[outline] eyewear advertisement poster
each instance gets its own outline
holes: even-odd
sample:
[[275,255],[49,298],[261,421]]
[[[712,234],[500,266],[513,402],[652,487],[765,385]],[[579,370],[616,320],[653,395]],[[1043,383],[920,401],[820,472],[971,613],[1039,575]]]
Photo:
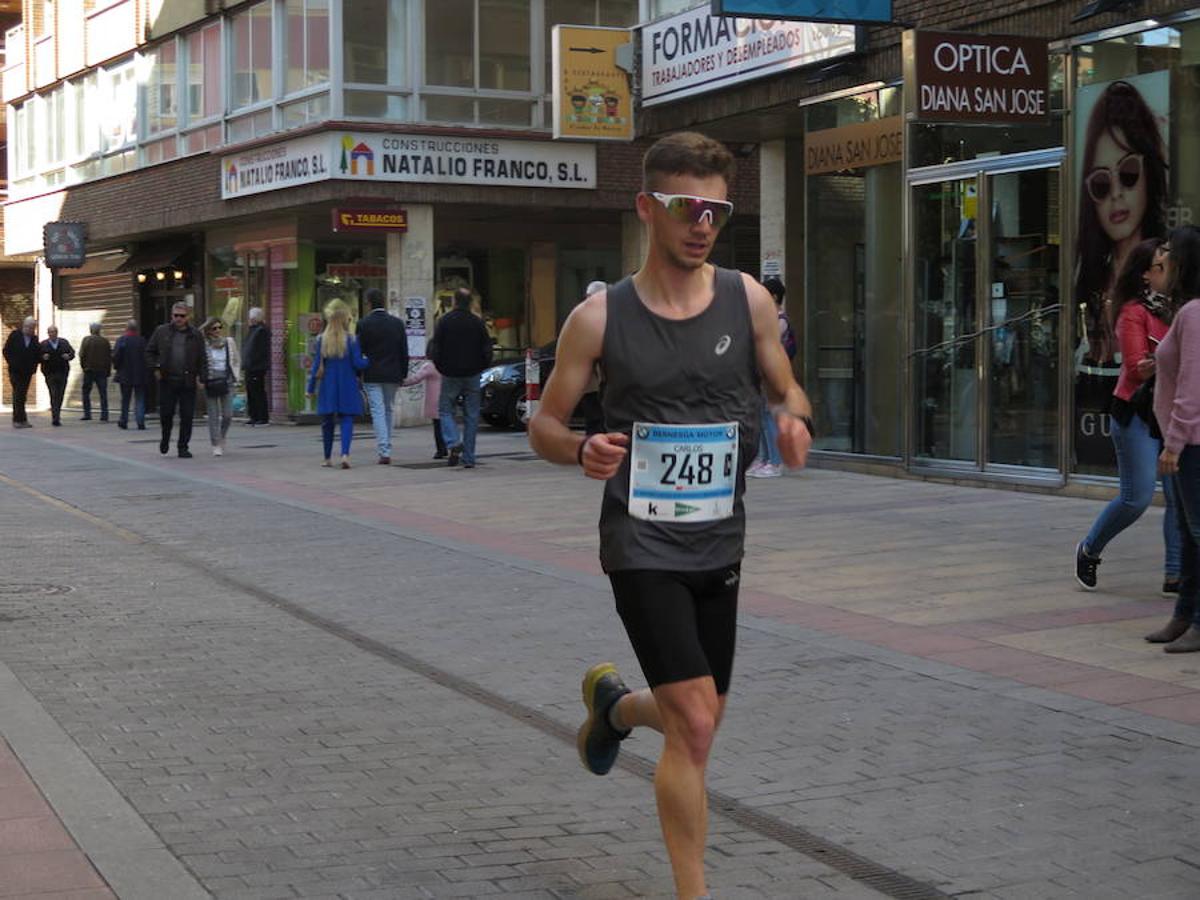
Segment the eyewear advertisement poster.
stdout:
[[553,97],[554,139],[633,140],[633,103],[628,74],[616,65],[617,48],[630,43],[633,35],[626,29],[561,25],[554,25],[552,33],[553,61]]
[[1169,72],[1165,71],[1080,86],[1077,93],[1074,140],[1076,149],[1073,176],[1079,208],[1071,310],[1075,340],[1075,453],[1078,472],[1111,474],[1116,469],[1108,407],[1120,373],[1121,358],[1115,333],[1107,312],[1115,279],[1128,251],[1146,238],[1166,238],[1167,225],[1170,89]]

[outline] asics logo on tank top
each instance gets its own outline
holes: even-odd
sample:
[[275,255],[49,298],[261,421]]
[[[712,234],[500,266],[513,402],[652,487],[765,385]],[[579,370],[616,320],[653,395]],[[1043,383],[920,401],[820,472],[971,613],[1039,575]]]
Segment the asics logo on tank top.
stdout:
[[714,349],[715,355],[724,355],[730,347],[732,343],[732,339],[729,334],[721,336]]

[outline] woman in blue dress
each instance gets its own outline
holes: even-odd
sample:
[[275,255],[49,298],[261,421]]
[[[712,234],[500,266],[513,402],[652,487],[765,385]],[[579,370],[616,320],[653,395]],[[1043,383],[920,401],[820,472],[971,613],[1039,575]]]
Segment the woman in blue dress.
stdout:
[[340,421],[341,451],[341,469],[350,469],[349,455],[353,434],[354,417],[363,415],[363,405],[358,375],[368,364],[351,332],[349,309],[343,301],[333,301],[326,310],[326,327],[318,340],[307,386],[307,395],[317,397],[317,412],[322,418],[322,431],[325,468],[331,465],[335,421]]

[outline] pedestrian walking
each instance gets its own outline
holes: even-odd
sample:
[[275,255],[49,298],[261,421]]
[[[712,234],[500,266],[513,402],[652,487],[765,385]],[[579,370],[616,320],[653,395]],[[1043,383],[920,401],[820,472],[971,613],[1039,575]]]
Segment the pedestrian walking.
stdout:
[[395,395],[408,373],[409,360],[406,327],[401,319],[387,312],[383,291],[373,288],[365,292],[370,311],[358,324],[356,329],[361,350],[369,362],[363,376],[363,385],[370,409],[377,447],[377,460],[379,464],[390,465],[391,458]]
[[270,367],[270,353],[271,333],[264,320],[264,313],[261,308],[253,307],[248,310],[249,329],[243,342],[241,353],[245,381],[247,421],[247,426],[265,426],[270,424],[266,384],[266,380]]
[[[558,341],[556,365],[529,430],[532,448],[550,462],[580,465],[587,476],[605,482],[600,522],[601,563],[613,586],[616,605],[650,688],[631,692],[611,662],[594,665],[582,679],[586,719],[577,736],[582,763],[594,774],[606,774],[617,759],[620,741],[640,725],[661,731],[665,737],[654,780],[660,820],[679,898],[706,897],[703,860],[707,827],[705,770],[729,689],[734,653],[737,599],[745,532],[744,473],[758,440],[760,371],[777,417],[781,453],[788,465],[803,466],[811,440],[811,404],[795,380],[779,339],[776,311],[767,291],[750,276],[707,263],[718,233],[733,212],[727,197],[734,170],[734,158],[722,144],[695,133],[679,133],[660,140],[646,152],[636,213],[648,229],[648,251],[639,272],[575,307]],[[601,364],[606,433],[580,437],[567,423],[597,363]]]
[[[1139,519],[1152,502],[1158,479],[1158,459],[1162,446],[1150,404],[1134,404],[1136,390],[1154,375],[1156,346],[1167,333],[1171,319],[1171,303],[1168,297],[1162,239],[1151,239],[1138,243],[1128,254],[1114,286],[1110,314],[1122,357],[1120,375],[1110,403],[1111,435],[1118,464],[1119,494],[1106,505],[1086,536],[1075,547],[1075,571],[1077,581],[1084,590],[1096,590],[1101,555],[1111,540]],[[1173,597],[1179,590],[1181,537],[1175,507],[1175,488],[1170,478],[1162,478],[1166,507],[1163,524],[1165,552],[1162,594]]]
[[219,317],[209,317],[200,329],[205,339],[207,374],[205,382],[208,427],[213,456],[223,457],[227,434],[232,418],[232,403],[234,387],[240,379],[241,363],[237,345],[233,338],[224,334],[224,323]]
[[1153,408],[1165,445],[1159,457],[1160,471],[1173,482],[1181,541],[1179,591],[1171,619],[1163,628],[1145,637],[1147,641],[1164,644],[1165,653],[1200,652],[1200,228],[1192,224],[1172,229],[1165,247],[1165,269],[1172,299],[1178,311],[1156,354],[1156,381]]
[[61,426],[61,412],[69,375],[70,363],[76,356],[74,349],[65,338],[60,338],[57,327],[52,325],[47,328],[47,339],[40,344],[40,363],[44,379],[49,393],[52,422],[52,426]]
[[[758,453],[756,458],[747,471],[746,476],[760,478],[779,477],[783,475],[782,460],[778,446],[778,436],[774,418],[764,394],[761,410],[760,436]],[[763,281],[763,285],[774,299],[779,329],[779,336],[789,360],[793,359],[797,349],[794,333],[783,307],[786,290],[782,280],[775,276],[770,276]]]
[[119,384],[121,397],[121,409],[117,424],[120,429],[128,429],[131,400],[133,401],[135,422],[138,430],[145,430],[147,370],[146,357],[146,341],[139,333],[137,320],[128,320],[124,333],[116,341],[113,352],[113,362],[115,369],[115,380]]
[[31,428],[26,411],[26,403],[30,383],[40,364],[40,343],[37,338],[36,321],[30,316],[23,320],[21,327],[10,333],[4,344],[3,355],[8,369],[12,409],[12,426],[18,429]]
[[179,458],[192,458],[189,448],[195,411],[197,388],[204,385],[208,375],[205,341],[200,332],[190,324],[191,307],[182,301],[172,307],[170,322],[158,326],[147,343],[146,362],[158,383],[161,435],[159,447],[161,455],[169,452],[176,409],[179,414],[179,426],[177,450]]
[[431,420],[435,444],[434,460],[447,458],[447,450],[442,434],[438,410],[442,378],[431,361],[425,360],[418,367],[403,383],[405,387],[424,382],[423,415]]
[[98,390],[100,405],[100,421],[105,422],[109,420],[108,397],[108,380],[112,370],[112,347],[108,340],[101,335],[101,323],[95,321],[89,325],[89,334],[81,343],[79,355],[80,363],[83,372],[82,395],[83,414],[81,420],[91,420],[91,391],[93,386]]
[[321,415],[324,456],[323,466],[330,467],[335,425],[340,423],[341,469],[349,469],[354,418],[363,414],[362,394],[357,374],[367,368],[369,362],[361,353],[357,339],[350,332],[349,308],[341,301],[334,301],[326,310],[326,326],[318,340],[307,386],[307,395],[317,397],[317,412]]
[[[474,468],[476,464],[475,450],[481,400],[480,375],[492,362],[492,342],[485,325],[471,310],[472,296],[470,289],[461,286],[454,293],[454,308],[440,318],[436,327],[430,356],[442,378],[439,400],[439,415],[443,440],[448,448],[448,465],[457,466],[461,458],[464,468]],[[459,397],[464,399],[463,430],[461,440],[455,419],[455,406]]]

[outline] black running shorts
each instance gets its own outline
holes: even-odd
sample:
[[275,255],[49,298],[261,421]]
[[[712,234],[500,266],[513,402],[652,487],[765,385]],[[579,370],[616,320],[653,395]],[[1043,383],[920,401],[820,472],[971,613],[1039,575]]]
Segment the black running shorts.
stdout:
[[650,688],[708,675],[714,678],[717,695],[728,693],[734,656],[740,564],[715,570],[692,572],[652,570],[624,570],[609,573],[618,611]]

